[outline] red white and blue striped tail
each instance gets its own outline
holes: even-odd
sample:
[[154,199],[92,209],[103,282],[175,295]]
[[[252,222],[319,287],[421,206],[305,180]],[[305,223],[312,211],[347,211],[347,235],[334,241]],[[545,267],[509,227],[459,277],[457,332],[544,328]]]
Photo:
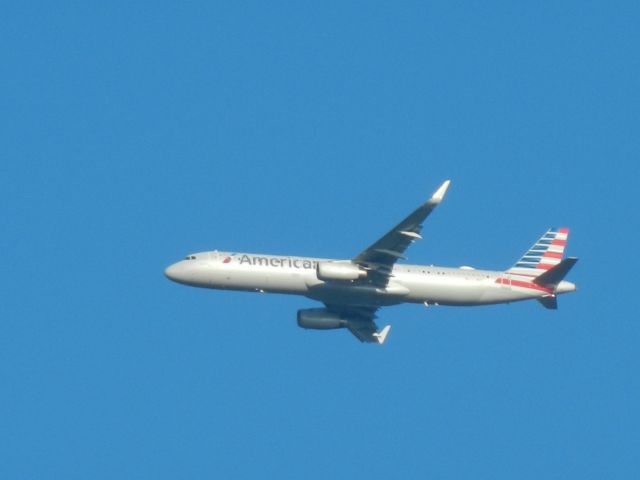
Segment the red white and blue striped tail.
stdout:
[[517,263],[506,272],[508,273],[536,277],[560,263],[562,259],[568,238],[569,232],[569,228],[551,228],[532,246]]

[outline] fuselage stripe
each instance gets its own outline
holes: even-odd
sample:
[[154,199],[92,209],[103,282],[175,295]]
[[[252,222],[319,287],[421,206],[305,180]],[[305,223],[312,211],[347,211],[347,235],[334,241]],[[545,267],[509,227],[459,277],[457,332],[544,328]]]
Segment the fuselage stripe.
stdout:
[[554,293],[551,289],[529,282],[528,282],[500,277],[496,281],[496,283],[506,285],[514,286],[533,290],[540,291],[547,293]]

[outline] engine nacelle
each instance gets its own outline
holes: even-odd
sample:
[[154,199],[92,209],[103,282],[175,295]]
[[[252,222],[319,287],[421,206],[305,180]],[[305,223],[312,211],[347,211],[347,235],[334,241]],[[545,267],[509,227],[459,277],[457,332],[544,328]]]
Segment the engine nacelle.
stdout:
[[321,330],[342,328],[346,326],[346,321],[342,319],[339,315],[322,308],[299,310],[297,313],[297,322],[300,327],[307,329],[316,329]]
[[319,262],[317,266],[317,278],[324,281],[348,281],[355,280],[366,277],[367,272],[359,266],[348,261],[346,262]]

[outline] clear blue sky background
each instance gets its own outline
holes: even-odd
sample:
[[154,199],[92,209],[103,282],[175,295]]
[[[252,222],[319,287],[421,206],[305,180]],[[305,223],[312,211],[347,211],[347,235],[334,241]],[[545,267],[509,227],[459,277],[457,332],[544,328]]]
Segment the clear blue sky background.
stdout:
[[[639,102],[640,9],[637,2],[9,2],[0,14],[0,187],[2,272],[0,282],[0,479],[220,478],[637,478],[640,474],[640,398],[637,297]],[[212,249],[336,257],[354,256],[424,200],[447,177],[454,181],[447,199],[425,224],[424,239],[409,250],[411,262],[500,269],[508,266],[549,226],[572,227],[568,253],[582,258],[571,275],[580,291],[562,298],[558,312],[547,311],[535,302],[473,309],[396,307],[382,310],[381,321],[394,325],[386,346],[361,345],[345,331],[311,332],[296,327],[295,310],[315,305],[305,298],[207,291],[175,285],[164,278],[162,269],[188,253]]]

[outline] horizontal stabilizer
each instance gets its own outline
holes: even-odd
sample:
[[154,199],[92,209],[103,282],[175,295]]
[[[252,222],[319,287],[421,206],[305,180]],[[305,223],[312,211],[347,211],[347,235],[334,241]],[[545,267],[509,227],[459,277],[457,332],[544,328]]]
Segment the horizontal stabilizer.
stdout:
[[538,300],[545,308],[555,310],[558,308],[557,299],[555,295],[553,296],[547,296],[538,298]]
[[557,286],[568,273],[578,260],[576,257],[570,257],[563,260],[552,268],[548,270],[534,279],[533,283],[543,286]]

